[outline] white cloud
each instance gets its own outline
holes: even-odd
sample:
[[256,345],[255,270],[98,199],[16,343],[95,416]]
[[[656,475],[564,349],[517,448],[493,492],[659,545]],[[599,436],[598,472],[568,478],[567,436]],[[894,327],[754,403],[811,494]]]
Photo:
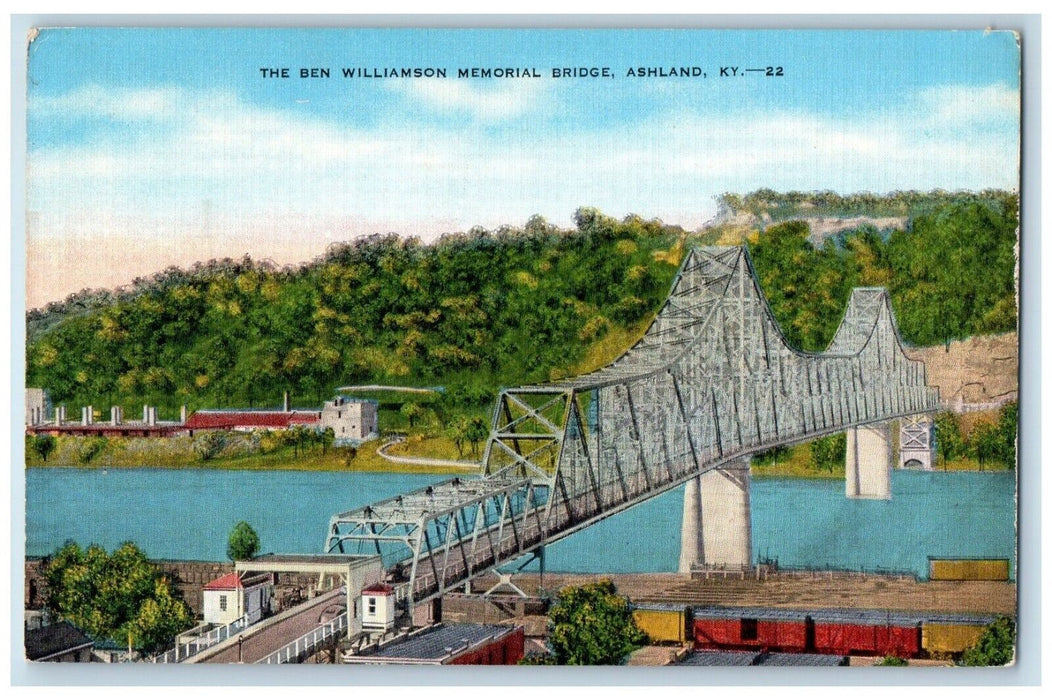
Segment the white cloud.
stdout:
[[[177,88],[159,88],[115,90],[92,84],[84,86],[65,94],[54,96],[29,96],[29,110],[42,117],[73,116],[122,120],[176,120],[184,116],[182,111],[185,107],[185,93]],[[215,109],[230,105],[230,98],[218,93],[205,98]]]
[[[1007,115],[1012,98],[1001,89],[923,94],[897,111],[835,119],[801,113],[667,114],[657,119],[600,130],[582,131],[566,127],[444,128],[396,122],[362,130],[289,111],[258,108],[222,94],[201,95],[175,90],[107,92],[86,89],[44,104],[44,108],[102,113],[119,106],[142,123],[101,141],[34,149],[28,157],[27,185],[31,215],[30,247],[75,236],[83,238],[127,235],[129,225],[139,228],[143,239],[186,238],[196,231],[216,236],[294,241],[307,257],[320,253],[319,242],[387,230],[430,237],[445,231],[523,222],[535,212],[566,226],[578,205],[596,206],[617,217],[632,212],[693,228],[712,216],[715,193],[763,188],[880,192],[898,189],[1016,187],[1018,132],[1002,124],[975,121],[982,105],[994,105]],[[465,93],[435,95],[451,105],[473,104],[474,114],[494,119],[528,107],[531,88],[515,88],[511,101]],[[922,107],[942,104],[938,114]],[[117,256],[106,264],[120,268]]]
[[467,114],[480,121],[493,122],[517,118],[542,106],[546,109],[551,109],[549,82],[531,78],[503,78],[491,83],[476,81],[440,79],[421,79],[392,82],[389,89],[404,95],[412,102],[422,102],[436,109],[457,114]]
[[1020,92],[1003,84],[998,85],[980,86],[949,85],[930,88],[921,92],[919,99],[922,110],[921,115],[925,114],[935,121],[970,125],[1011,120],[1018,121],[1020,112]]

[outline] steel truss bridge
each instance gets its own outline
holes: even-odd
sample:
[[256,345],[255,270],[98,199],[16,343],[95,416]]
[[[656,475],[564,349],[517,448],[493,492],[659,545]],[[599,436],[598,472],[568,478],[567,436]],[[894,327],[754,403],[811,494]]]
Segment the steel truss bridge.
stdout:
[[924,365],[906,356],[885,288],[855,288],[835,337],[824,353],[810,353],[791,348],[774,320],[745,247],[700,247],[688,253],[673,281],[671,292],[643,337],[617,360],[595,372],[549,383],[503,390],[497,400],[479,478],[456,478],[331,517],[325,551],[382,555],[396,582],[399,600],[411,606],[438,597],[495,568],[541,550],[546,545],[729,462],[780,445],[793,444],[858,426],[938,410],[938,390],[927,386]]

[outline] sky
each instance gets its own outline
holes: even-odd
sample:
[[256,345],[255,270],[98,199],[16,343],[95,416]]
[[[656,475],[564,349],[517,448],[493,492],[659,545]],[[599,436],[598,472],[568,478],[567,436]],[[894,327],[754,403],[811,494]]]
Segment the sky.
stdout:
[[[578,206],[593,206],[618,219],[631,213],[696,230],[713,218],[718,194],[759,189],[859,191],[1019,189],[1019,52],[1014,34],[1004,32],[876,31],[197,29],[46,29],[30,44],[27,105],[27,306],[36,307],[85,287],[112,287],[175,264],[244,254],[281,263],[309,260],[331,243],[382,231],[431,240],[445,232],[523,224],[534,214],[568,227]],[[343,78],[341,69],[445,68],[447,78]],[[458,68],[528,68],[541,78],[457,78]],[[629,68],[697,67],[706,77],[632,77]],[[552,78],[553,67],[607,67],[612,77]],[[330,78],[300,78],[300,68],[329,68]],[[264,77],[260,68],[289,68],[289,79]]]

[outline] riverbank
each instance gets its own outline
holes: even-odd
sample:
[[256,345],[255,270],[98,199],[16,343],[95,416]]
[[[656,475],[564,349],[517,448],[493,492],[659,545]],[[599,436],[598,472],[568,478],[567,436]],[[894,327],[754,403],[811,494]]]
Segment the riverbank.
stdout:
[[[90,469],[153,468],[182,469],[337,472],[379,472],[433,474],[478,474],[478,467],[447,464],[419,464],[391,461],[376,453],[388,440],[373,440],[356,448],[315,446],[305,447],[270,444],[265,436],[254,434],[225,434],[222,444],[212,446],[213,453],[203,450],[200,440],[186,436],[162,438],[92,438],[65,436],[56,438],[54,448],[46,461],[26,443],[26,468],[60,467]],[[813,458],[810,443],[790,447],[776,455],[753,459],[751,473],[754,478],[787,477],[810,479],[844,479],[843,460],[819,466]],[[448,438],[417,433],[396,444],[389,445],[385,451],[393,457],[428,458],[451,462],[466,462],[481,458],[482,445],[462,445],[462,453]],[[937,460],[937,471],[1007,471],[1006,466],[988,461],[984,466],[971,458],[959,457],[947,462]]]
[[[845,470],[843,458],[820,467],[813,458],[811,450],[811,442],[788,448],[776,456],[771,455],[754,458],[751,465],[751,474],[753,478],[777,477],[789,477],[809,479],[845,479]],[[998,472],[1011,471],[1006,465],[991,461],[981,464],[974,458],[959,456],[948,461],[937,455],[935,471],[964,472],[974,472],[989,471]]]
[[[479,470],[468,466],[410,464],[393,462],[377,454],[377,449],[386,441],[376,440],[364,443],[356,448],[311,446],[269,445],[256,434],[227,434],[223,445],[213,455],[203,452],[193,438],[185,436],[165,438],[90,438],[64,436],[57,438],[54,449],[46,461],[27,444],[26,469],[57,467],[92,470],[103,469],[146,468],[248,471],[375,472],[436,474],[474,474]],[[467,461],[474,457],[468,447],[461,458],[452,442],[442,437],[427,437],[419,434],[410,436],[406,441],[388,447],[387,452],[395,457],[435,457],[439,459]]]

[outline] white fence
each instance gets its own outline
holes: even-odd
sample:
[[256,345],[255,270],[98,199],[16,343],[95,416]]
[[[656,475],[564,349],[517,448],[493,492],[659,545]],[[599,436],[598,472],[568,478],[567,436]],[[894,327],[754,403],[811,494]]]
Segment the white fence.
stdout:
[[318,627],[257,662],[261,664],[274,664],[297,663],[321,649],[335,638],[339,637],[348,627],[348,616],[345,612],[332,620]]
[[180,663],[188,658],[216,645],[245,629],[247,625],[247,618],[244,616],[224,626],[214,629],[207,633],[196,637],[160,655],[153,657],[149,662],[156,663]]
[[999,409],[1009,402],[1017,400],[1016,396],[1012,395],[991,402],[977,403],[965,403],[962,401],[941,401],[943,410],[959,413],[966,413]]

